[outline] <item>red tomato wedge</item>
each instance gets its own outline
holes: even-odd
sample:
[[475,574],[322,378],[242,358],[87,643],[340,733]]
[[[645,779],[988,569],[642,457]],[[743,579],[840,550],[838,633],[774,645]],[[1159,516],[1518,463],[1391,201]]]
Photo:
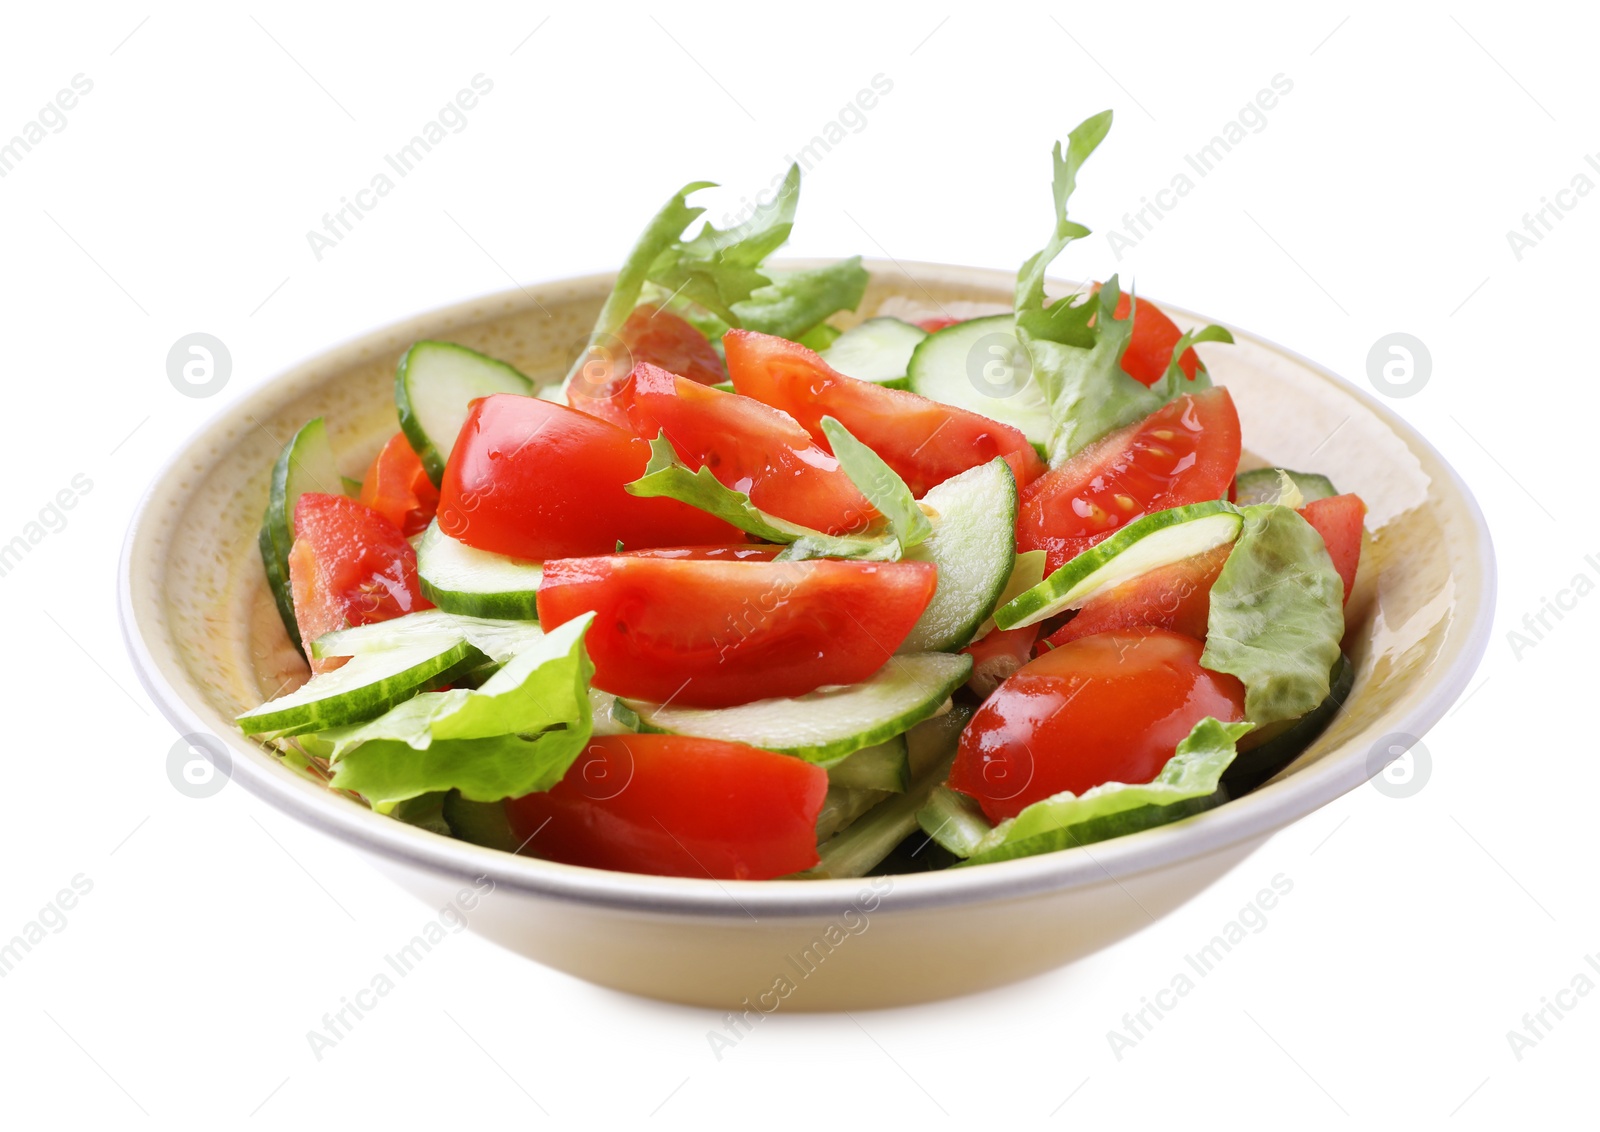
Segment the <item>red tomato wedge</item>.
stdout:
[[1348,603],[1360,561],[1363,524],[1366,508],[1359,496],[1349,493],[1314,501],[1298,511],[1321,535],[1343,583],[1344,601]]
[[1219,499],[1227,493],[1240,458],[1241,442],[1237,413],[1226,389],[1212,388],[1180,396],[1145,419],[1100,439],[1023,489],[1018,505],[1017,550],[1045,549],[1048,569],[1055,569],[1141,515],[1201,501]]
[[440,488],[439,523],[444,533],[477,548],[532,560],[613,552],[618,541],[631,548],[740,542],[744,534],[726,523],[676,500],[628,495],[623,486],[642,475],[650,457],[647,442],[583,412],[545,400],[510,394],[497,394],[474,402],[447,464]]
[[937,567],[923,562],[874,563],[821,559],[787,562],[665,557],[646,554],[547,560],[537,599],[540,624],[551,629],[591,609],[597,615],[585,638],[597,687],[618,695],[699,707],[719,707],[773,697],[799,696],[824,685],[859,683],[883,666],[913,627],[937,587]]
[[1208,715],[1230,723],[1243,719],[1244,687],[1234,676],[1210,672],[1199,665],[1204,646],[1199,640],[1158,628],[1086,636],[1043,654],[1012,676],[984,703],[963,733],[948,784],[976,799],[991,822],[1012,817],[1032,803],[1066,790],[1079,794],[1105,782],[1146,783],[1156,776],[1194,726]]
[[427,527],[436,512],[439,494],[403,433],[398,433],[385,444],[368,469],[359,494],[360,502],[384,515],[408,537],[417,534]]
[[525,853],[568,864],[646,874],[736,880],[770,879],[809,869],[818,863],[815,826],[827,788],[826,771],[799,759],[736,743],[665,735],[594,736],[562,780],[549,791],[506,801],[506,812],[515,837],[526,844]]
[[832,416],[881,457],[908,484],[915,498],[962,471],[1004,456],[1021,486],[1034,480],[1043,472],[1043,464],[1020,430],[991,419],[911,393],[852,378],[834,371],[817,353],[786,339],[735,329],[723,337],[730,376],[738,392],[783,410],[797,421],[820,446],[829,447],[820,423],[823,416]]
[[[312,657],[312,643],[322,634],[347,627],[383,621],[433,606],[420,594],[414,550],[399,529],[379,512],[347,497],[307,492],[299,498],[294,515],[294,542],[289,555],[290,588],[306,656]],[[327,671],[343,665],[345,658],[310,659],[313,672]]]
[[648,440],[664,432],[680,458],[692,468],[708,468],[721,484],[747,494],[756,507],[790,521],[832,534],[864,529],[877,513],[840,468],[837,460],[787,414],[749,397],[713,389],[644,363],[633,370],[626,411],[634,432]]
[[934,316],[916,320],[915,325],[930,334],[960,323],[965,320],[958,318],[946,316]]
[[967,686],[979,696],[985,698],[1031,659],[1041,626],[1037,624],[1009,630],[994,629],[961,651],[973,657],[973,668]]
[[[1182,337],[1182,333],[1169,317],[1151,302],[1139,298],[1135,312],[1129,342],[1121,362],[1123,371],[1146,386],[1153,385],[1164,377],[1174,349]],[[1186,378],[1193,380],[1200,363],[1194,350],[1190,348],[1180,358],[1179,365]],[[1134,308],[1132,298],[1125,292],[1120,294],[1114,313],[1116,319],[1126,319]],[[1095,284],[1093,291],[1098,292],[1100,284]]]
[[1208,630],[1209,594],[1234,546],[1230,542],[1186,560],[1151,570],[1091,598],[1065,625],[1046,639],[1045,645],[1054,649],[1079,638],[1112,631],[1154,626],[1204,640]]
[[699,330],[678,315],[649,304],[637,305],[612,340],[592,345],[567,392],[569,405],[629,430],[626,409],[632,371],[637,364],[648,363],[708,386],[726,381],[725,367],[714,346]]

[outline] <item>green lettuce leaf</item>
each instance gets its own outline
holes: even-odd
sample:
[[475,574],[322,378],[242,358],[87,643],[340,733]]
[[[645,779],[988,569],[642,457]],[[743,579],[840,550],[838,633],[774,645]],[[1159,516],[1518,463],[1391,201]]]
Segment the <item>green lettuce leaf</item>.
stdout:
[[917,546],[932,534],[932,524],[915,499],[907,484],[876,452],[853,436],[844,425],[834,418],[826,416],[821,419],[821,426],[842,469],[856,487],[885,519],[903,550]]
[[[1001,823],[978,841],[965,866],[1045,853],[1106,840],[1176,821],[1215,805],[1221,775],[1236,756],[1236,741],[1253,727],[1248,723],[1224,724],[1209,716],[1195,726],[1156,778],[1148,784],[1105,783],[1076,796],[1067,791],[1032,804],[1015,817]],[[963,839],[951,838],[946,840],[960,848]]]
[[1298,717],[1316,708],[1329,694],[1330,671],[1338,657],[1344,628],[1342,583],[1319,533],[1293,509],[1274,503],[1244,507],[1245,525],[1211,592],[1206,649],[1200,663],[1209,670],[1234,674],[1246,686],[1246,717],[1259,726]]
[[764,541],[789,544],[781,556],[787,560],[820,557],[854,558],[893,562],[901,557],[901,544],[891,535],[831,535],[779,518],[752,505],[747,494],[726,487],[706,468],[692,470],[679,459],[663,431],[651,444],[651,457],[641,478],[626,485],[627,492],[644,498],[672,498],[716,516]]
[[547,789],[561,778],[590,735],[593,715],[587,686],[593,670],[582,641],[593,615],[588,613],[533,640],[477,688],[419,694],[374,720],[300,737],[303,748],[332,765],[332,786],[359,793],[378,809],[430,792],[459,789],[465,798],[487,802]]
[[799,339],[831,315],[842,310],[856,310],[864,295],[869,276],[857,256],[818,268],[792,272],[771,271],[771,283],[752,292],[748,299],[732,304],[732,310],[742,328],[790,339]]

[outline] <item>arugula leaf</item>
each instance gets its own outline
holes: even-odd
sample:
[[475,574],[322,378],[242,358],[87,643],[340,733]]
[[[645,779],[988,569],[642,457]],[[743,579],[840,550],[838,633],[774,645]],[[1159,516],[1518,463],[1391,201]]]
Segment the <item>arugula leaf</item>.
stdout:
[[858,256],[817,268],[791,272],[770,271],[771,283],[754,291],[747,299],[731,304],[742,328],[795,340],[802,337],[838,310],[856,310],[864,295],[869,277]]
[[[964,865],[973,865],[1045,853],[1106,840],[1176,821],[1208,808],[1220,800],[1218,791],[1221,775],[1236,757],[1236,741],[1253,728],[1251,723],[1224,724],[1209,717],[1197,723],[1156,778],[1148,784],[1105,783],[1076,796],[1068,791],[1032,804],[1016,816],[1001,823],[977,841]],[[961,849],[971,844],[966,836],[945,837],[946,848]],[[930,824],[949,815],[945,812],[929,812]]]
[[843,424],[830,416],[824,416],[820,423],[835,456],[846,475],[880,514],[884,516],[903,550],[908,550],[920,544],[932,534],[932,525],[903,480],[876,452],[853,436]]
[[332,765],[332,786],[360,793],[377,809],[431,792],[459,789],[465,798],[487,802],[547,789],[562,777],[590,735],[593,715],[587,684],[594,671],[582,642],[593,615],[588,613],[532,640],[478,688],[422,693],[374,720],[300,737],[302,748]]
[[780,557],[787,560],[821,557],[853,558],[893,562],[901,557],[901,545],[894,537],[881,535],[835,536],[796,524],[754,507],[747,494],[722,485],[707,468],[692,470],[679,459],[663,431],[651,443],[651,457],[641,478],[626,485],[628,493],[645,498],[672,498],[714,515],[767,542],[790,544]]
[[1244,529],[1211,591],[1206,649],[1200,660],[1205,668],[1234,675],[1246,686],[1245,716],[1258,725],[1296,718],[1316,708],[1329,694],[1330,672],[1339,655],[1344,628],[1342,583],[1319,533],[1293,509],[1276,503],[1244,507]]

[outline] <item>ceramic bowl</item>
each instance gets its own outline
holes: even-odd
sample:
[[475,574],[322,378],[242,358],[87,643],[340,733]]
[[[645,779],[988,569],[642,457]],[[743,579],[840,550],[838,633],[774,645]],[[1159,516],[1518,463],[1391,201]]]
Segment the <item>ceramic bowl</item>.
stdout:
[[[121,613],[128,646],[146,689],[176,729],[212,751],[234,781],[296,818],[348,844],[424,901],[440,906],[467,885],[494,889],[470,912],[471,929],[526,957],[595,983],[643,995],[722,1008],[820,1010],[880,1007],[973,992],[1043,972],[1105,947],[1176,908],[1222,876],[1277,831],[1368,780],[1392,760],[1395,735],[1421,736],[1462,693],[1486,646],[1494,598],[1494,559],[1488,530],[1469,490],[1435,451],[1384,404],[1305,359],[1238,330],[1236,346],[1203,346],[1213,377],[1234,395],[1252,462],[1322,471],[1367,502],[1372,538],[1350,606],[1347,649],[1357,667],[1353,694],[1330,726],[1293,765],[1255,793],[1183,822],[1083,848],[969,869],[867,880],[740,882],[651,877],[575,867],[487,850],[384,818],[295,774],[232,726],[233,716],[273,695],[299,664],[271,605],[255,545],[271,465],[282,444],[305,419],[324,415],[345,473],[358,475],[396,425],[391,391],[396,359],[417,338],[446,338],[506,360],[537,379],[560,376],[609,289],[611,277],[597,276],[516,289],[406,320],[309,360],[241,397],[185,446],[158,477],[132,521],[121,568]],[[963,313],[1010,301],[1011,274],[959,267],[876,262],[862,311],[948,308]],[[1197,318],[1166,307],[1187,328]]]

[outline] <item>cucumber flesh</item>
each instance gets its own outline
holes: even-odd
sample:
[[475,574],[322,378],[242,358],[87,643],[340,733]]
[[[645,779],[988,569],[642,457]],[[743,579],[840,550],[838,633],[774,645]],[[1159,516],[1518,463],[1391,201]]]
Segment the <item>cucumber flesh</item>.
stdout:
[[305,685],[237,717],[236,721],[246,734],[272,733],[292,735],[370,720],[420,692],[450,681],[454,674],[483,662],[483,654],[458,635],[452,639],[435,637],[395,648],[357,655],[339,668],[313,676]]
[[970,320],[935,332],[918,345],[908,364],[909,389],[923,396],[974,412],[1020,429],[1034,445],[1048,444],[1052,425],[1045,397],[1033,377],[1026,349],[1015,336],[1013,315],[1005,314]]
[[471,400],[499,393],[533,395],[536,389],[532,381],[508,364],[453,343],[426,340],[415,343],[400,360],[396,375],[395,394],[401,428],[435,485],[439,484],[457,437],[467,417]]
[[1300,472],[1279,468],[1260,468],[1238,473],[1235,484],[1236,504],[1241,507],[1276,500],[1280,486],[1279,474],[1287,475],[1299,490],[1305,503],[1331,497],[1338,494],[1330,480],[1321,474]]
[[[1011,573],[996,605],[996,609],[1005,606],[1022,593],[1036,586],[1044,580],[1046,574],[1047,554],[1042,550],[1031,550],[1016,554]],[[980,639],[997,628],[992,614],[976,631],[974,640]]]
[[918,824],[932,840],[957,857],[966,858],[973,855],[982,839],[993,828],[975,800],[946,786],[940,786],[931,793],[928,802],[916,816]]
[[829,787],[839,787],[876,790],[892,793],[904,792],[910,784],[909,761],[906,740],[902,735],[893,739],[857,751],[828,769]]
[[1354,680],[1354,666],[1342,653],[1334,665],[1330,679],[1330,694],[1318,707],[1297,719],[1269,725],[1246,737],[1254,742],[1247,746],[1242,744],[1238,755],[1223,773],[1221,783],[1229,797],[1238,797],[1255,789],[1291,764],[1328,725],[1350,694]]
[[536,596],[543,572],[540,564],[473,548],[445,534],[434,520],[424,532],[417,546],[417,567],[421,591],[439,609],[449,613],[486,618],[522,620],[537,620]]
[[696,708],[628,701],[627,706],[637,713],[640,730],[740,742],[828,766],[859,750],[890,739],[937,712],[970,674],[971,658],[963,654],[929,653],[894,657],[869,680],[852,685],[820,689],[800,697],[768,699],[726,708]]
[[817,837],[819,844],[827,840],[854,822],[880,802],[892,795],[889,791],[870,789],[862,789],[829,785],[816,823]]
[[336,466],[324,419],[319,417],[303,425],[281,450],[271,473],[268,505],[258,539],[258,543],[269,585],[286,631],[297,649],[304,651],[294,610],[289,575],[288,558],[294,541],[293,520],[295,507],[301,495],[310,492],[338,495],[346,494],[345,483]]
[[997,459],[961,473],[927,491],[921,503],[935,513],[933,534],[904,555],[906,560],[934,562],[938,575],[936,592],[901,646],[900,652],[954,651],[970,644],[980,624],[987,620],[998,605],[1017,558],[1014,552],[1017,492],[1014,476],[1004,459]]
[[446,644],[463,639],[482,654],[485,663],[504,663],[542,634],[537,623],[462,616],[439,610],[425,610],[389,620],[326,633],[313,642],[313,655],[317,657],[354,656],[380,654],[413,647]]
[[893,317],[880,317],[867,320],[841,334],[821,353],[824,360],[840,373],[874,383],[901,386],[905,384],[909,361],[917,346],[929,336],[927,332],[912,324]]
[[443,817],[453,836],[469,843],[514,853],[519,847],[502,802],[485,803],[467,800],[453,789],[446,795],[442,804]]
[[1224,500],[1202,502],[1146,515],[1064,564],[1038,585],[1018,596],[994,614],[998,628],[1009,629],[1030,625],[1082,605],[1097,593],[1153,570],[1201,554],[1237,539],[1243,520],[1240,511]]

